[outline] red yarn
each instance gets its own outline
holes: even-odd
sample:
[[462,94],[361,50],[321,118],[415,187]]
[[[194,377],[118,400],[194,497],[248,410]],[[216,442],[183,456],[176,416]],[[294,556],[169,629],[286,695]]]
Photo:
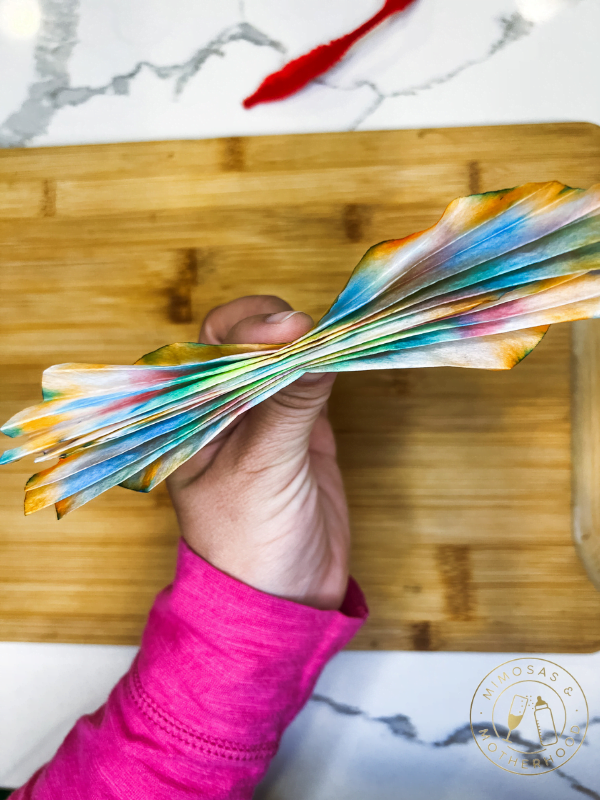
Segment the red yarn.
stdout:
[[289,62],[280,70],[267,76],[255,92],[243,101],[243,106],[248,109],[260,103],[276,101],[292,95],[301,89],[314,79],[327,71],[344,56],[351,46],[368,32],[390,16],[404,9],[416,0],[386,0],[381,10],[355,30],[324,45],[320,45],[308,53]]

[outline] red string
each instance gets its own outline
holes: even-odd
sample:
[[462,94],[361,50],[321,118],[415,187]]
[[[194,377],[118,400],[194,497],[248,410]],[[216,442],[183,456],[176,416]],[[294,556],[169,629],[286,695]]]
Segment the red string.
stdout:
[[317,77],[326,72],[343,57],[353,44],[388,17],[403,10],[416,0],[386,0],[381,10],[355,30],[324,45],[320,45],[308,53],[289,62],[280,70],[267,76],[255,92],[243,101],[243,106],[248,109],[260,103],[276,101],[293,95]]

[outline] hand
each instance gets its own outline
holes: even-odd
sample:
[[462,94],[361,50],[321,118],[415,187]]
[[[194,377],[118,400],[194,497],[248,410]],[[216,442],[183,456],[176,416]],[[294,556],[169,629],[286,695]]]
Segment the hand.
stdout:
[[[191,548],[217,568],[262,591],[321,609],[339,609],[347,588],[350,533],[347,507],[341,476],[337,463],[334,437],[325,409],[334,379],[331,374],[308,374],[247,412],[169,477],[167,483],[183,536]],[[309,315],[293,311],[283,300],[270,296],[248,296],[213,309],[204,320],[198,340],[208,344],[233,343],[283,343],[297,339],[314,325]]]

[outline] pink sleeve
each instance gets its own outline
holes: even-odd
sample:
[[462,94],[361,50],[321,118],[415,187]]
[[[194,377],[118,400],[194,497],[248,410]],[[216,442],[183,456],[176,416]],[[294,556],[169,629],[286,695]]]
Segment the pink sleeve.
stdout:
[[11,800],[77,799],[178,800],[182,798],[250,798],[277,749],[283,731],[306,702],[325,663],[348,642],[364,622],[368,612],[361,590],[351,578],[341,611],[323,611],[265,594],[224,574],[195,554],[181,541],[175,582],[159,594],[151,611],[140,650],[129,672],[121,679],[102,708],[78,721],[52,760],[11,796]]

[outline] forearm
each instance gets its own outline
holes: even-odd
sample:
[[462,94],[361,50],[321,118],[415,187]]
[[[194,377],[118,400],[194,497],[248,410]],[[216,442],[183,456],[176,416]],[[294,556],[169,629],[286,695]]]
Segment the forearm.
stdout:
[[346,644],[367,617],[364,598],[352,580],[341,611],[322,611],[265,594],[234,580],[206,563],[181,543],[176,581],[159,595],[152,610],[139,653],[131,669],[114,689],[106,705],[93,715],[81,719],[63,743],[54,759],[13,795],[14,800],[56,798],[189,798],[250,798],[277,749],[281,735],[307,699],[325,663]]

